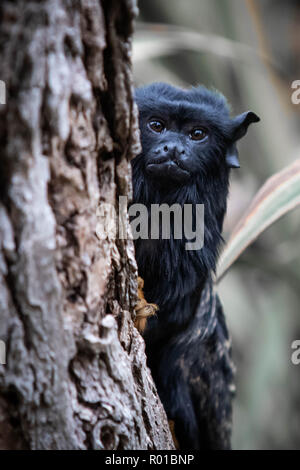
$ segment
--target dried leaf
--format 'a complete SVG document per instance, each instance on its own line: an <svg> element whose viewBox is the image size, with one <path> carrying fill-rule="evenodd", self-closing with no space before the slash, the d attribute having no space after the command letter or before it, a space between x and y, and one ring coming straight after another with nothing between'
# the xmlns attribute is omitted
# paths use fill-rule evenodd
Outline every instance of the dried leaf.
<svg viewBox="0 0 300 470"><path fill-rule="evenodd" d="M243 252L262 232L283 215L300 205L300 158L283 170L269 178L258 192L245 214L235 228L220 258L217 271L218 280L221 279L229 268Z"/></svg>

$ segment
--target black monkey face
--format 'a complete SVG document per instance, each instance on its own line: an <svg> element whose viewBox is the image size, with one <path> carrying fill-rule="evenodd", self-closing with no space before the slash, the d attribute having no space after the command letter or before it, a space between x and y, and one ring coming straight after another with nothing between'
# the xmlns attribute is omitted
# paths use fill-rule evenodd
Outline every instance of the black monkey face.
<svg viewBox="0 0 300 470"><path fill-rule="evenodd" d="M229 109L225 98L219 93L210 91L203 87L199 87L188 90L178 89L166 84L156 83L136 90L136 98L139 109L142 150L140 157L145 175L155 181L177 185L185 185L199 177L205 178L216 177L221 173L228 173L228 169L239 166L236 141L245 134L250 123L258 121L258 117L253 112L247 112L233 119L229 115Z"/></svg>
<svg viewBox="0 0 300 470"><path fill-rule="evenodd" d="M188 183L193 176L201 172L201 166L207 157L207 153L212 147L214 138L211 134L203 119L201 120L195 116L194 120L190 114L184 118L187 110L185 105L180 105L181 110L177 109L178 105L175 105L171 113L166 114L158 110L156 114L152 114L144 119L142 113L142 141L144 157L145 171L149 177L164 179L183 184Z"/></svg>

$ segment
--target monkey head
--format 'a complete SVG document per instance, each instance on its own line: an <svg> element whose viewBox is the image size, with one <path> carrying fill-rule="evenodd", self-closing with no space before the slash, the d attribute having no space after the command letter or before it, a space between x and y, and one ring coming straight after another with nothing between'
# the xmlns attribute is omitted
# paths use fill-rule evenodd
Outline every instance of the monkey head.
<svg viewBox="0 0 300 470"><path fill-rule="evenodd" d="M162 83L155 83L136 90L136 98L139 110L142 151L140 160L145 177L151 179L153 183L161 184L169 186L188 185L198 179L214 178L221 174L228 176L229 169L239 167L238 153L236 144L239 139L245 135L250 124L259 121L259 117L250 110L231 119L228 105L224 96L218 92L211 91L202 86L185 90Z"/></svg>

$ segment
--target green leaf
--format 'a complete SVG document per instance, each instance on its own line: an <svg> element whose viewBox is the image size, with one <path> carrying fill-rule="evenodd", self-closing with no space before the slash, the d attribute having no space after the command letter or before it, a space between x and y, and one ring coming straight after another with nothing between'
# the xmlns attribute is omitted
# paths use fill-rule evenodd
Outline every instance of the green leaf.
<svg viewBox="0 0 300 470"><path fill-rule="evenodd" d="M217 274L218 281L221 279L229 268L243 252L262 232L283 215L300 205L300 160L296 160L293 164L268 179L254 198L249 208L244 215L233 231L220 258L218 265Z"/></svg>

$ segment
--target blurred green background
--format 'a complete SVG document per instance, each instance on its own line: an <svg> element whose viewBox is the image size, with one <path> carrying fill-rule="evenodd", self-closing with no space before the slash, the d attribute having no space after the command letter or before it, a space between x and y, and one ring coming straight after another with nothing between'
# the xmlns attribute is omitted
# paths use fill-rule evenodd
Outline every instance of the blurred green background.
<svg viewBox="0 0 300 470"><path fill-rule="evenodd" d="M291 103L291 83L300 78L300 0L168 0L138 0L140 14L135 34L133 58L135 86L156 81L164 81L181 86L203 84L220 90L231 102L234 115L250 109L261 117L262 122L252 128L239 145L241 168L232 172L230 197L224 233L226 239L260 187L267 178L300 157L300 106ZM233 449L300 449L300 367L291 363L291 341L300 338L300 248L299 238L300 226L299 210L295 210L271 226L236 262L218 286L232 336L234 356L237 367L237 395L234 408Z"/></svg>

